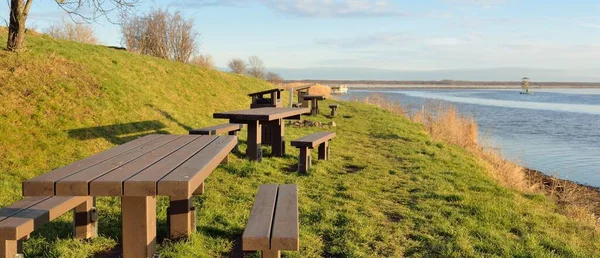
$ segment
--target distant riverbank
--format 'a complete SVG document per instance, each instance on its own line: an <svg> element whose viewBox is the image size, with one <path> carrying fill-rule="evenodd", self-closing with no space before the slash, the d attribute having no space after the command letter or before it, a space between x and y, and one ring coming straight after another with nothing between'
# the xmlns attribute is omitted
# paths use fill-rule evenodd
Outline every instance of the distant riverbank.
<svg viewBox="0 0 600 258"><path fill-rule="evenodd" d="M347 84L348 88L357 89L519 89L522 87L519 85L439 85L435 84L423 85L405 85L399 84L381 85L359 84ZM541 86L537 85L530 88L531 90L540 89L552 89L569 88L596 89L600 88L600 85L558 85L554 86L546 85Z"/></svg>

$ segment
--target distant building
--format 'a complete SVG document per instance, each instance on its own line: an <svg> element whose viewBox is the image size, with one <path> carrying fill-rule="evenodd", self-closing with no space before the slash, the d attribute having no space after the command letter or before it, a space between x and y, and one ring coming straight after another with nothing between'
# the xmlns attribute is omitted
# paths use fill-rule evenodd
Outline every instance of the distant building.
<svg viewBox="0 0 600 258"><path fill-rule="evenodd" d="M530 84L529 82L529 78L527 77L523 77L522 80L522 89L520 93L523 94L531 94L533 93L529 91Z"/></svg>
<svg viewBox="0 0 600 258"><path fill-rule="evenodd" d="M348 90L348 89L347 85L343 84L339 84L341 85L330 85L332 95L333 94L346 94Z"/></svg>

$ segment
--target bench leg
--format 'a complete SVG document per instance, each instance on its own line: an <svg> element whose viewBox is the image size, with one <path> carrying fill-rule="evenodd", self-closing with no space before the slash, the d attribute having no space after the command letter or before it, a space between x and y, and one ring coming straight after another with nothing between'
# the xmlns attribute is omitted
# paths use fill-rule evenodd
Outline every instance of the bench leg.
<svg viewBox="0 0 600 258"><path fill-rule="evenodd" d="M74 237L77 238L84 239L93 238L97 237L97 220L96 201L96 197L86 197L86 201L79 205L73 210L74 214Z"/></svg>
<svg viewBox="0 0 600 258"><path fill-rule="evenodd" d="M277 121L273 121L270 125L271 131L271 141L273 156L278 157L283 157L285 154L284 128L284 123L283 119L278 119Z"/></svg>
<svg viewBox="0 0 600 258"><path fill-rule="evenodd" d="M228 156L230 155L226 155L220 163L221 164L227 164L228 162Z"/></svg>
<svg viewBox="0 0 600 258"><path fill-rule="evenodd" d="M310 151L311 150L306 147L302 147L304 148L300 148L300 152L298 168L299 172L301 172L303 173L307 172L311 165Z"/></svg>
<svg viewBox="0 0 600 258"><path fill-rule="evenodd" d="M0 257L12 258L16 257L17 254L22 254L22 241L18 240L0 240Z"/></svg>
<svg viewBox="0 0 600 258"><path fill-rule="evenodd" d="M329 158L329 148L328 141L325 141L318 146L318 159L321 160L328 160Z"/></svg>
<svg viewBox="0 0 600 258"><path fill-rule="evenodd" d="M204 194L204 190L205 184L203 181L198 188L193 192L193 196L202 195Z"/></svg>
<svg viewBox="0 0 600 258"><path fill-rule="evenodd" d="M247 157L251 160L258 161L262 160L261 129L261 124L257 121L248 123L248 134L247 145L248 147L246 153Z"/></svg>
<svg viewBox="0 0 600 258"><path fill-rule="evenodd" d="M195 209L193 209L193 201L192 197L189 196L185 197L171 197L169 208L167 210L168 215L169 219L169 239L177 239L187 237L191 235L195 231L195 227L191 227L196 221L192 221L195 217Z"/></svg>
<svg viewBox="0 0 600 258"><path fill-rule="evenodd" d="M123 258L152 257L156 250L156 196L145 197L123 196L121 205L122 213L122 242Z"/></svg>
<svg viewBox="0 0 600 258"><path fill-rule="evenodd" d="M228 132L228 135L233 136L238 136L238 131L232 131ZM239 149L238 144L237 142L233 150L234 153L239 153Z"/></svg>
<svg viewBox="0 0 600 258"><path fill-rule="evenodd" d="M262 252L262 258L280 258L280 250L265 250L263 251Z"/></svg>

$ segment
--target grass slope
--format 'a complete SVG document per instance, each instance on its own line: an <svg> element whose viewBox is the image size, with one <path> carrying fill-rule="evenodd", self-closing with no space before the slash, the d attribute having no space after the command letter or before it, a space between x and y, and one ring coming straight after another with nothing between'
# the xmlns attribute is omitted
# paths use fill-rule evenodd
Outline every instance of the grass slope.
<svg viewBox="0 0 600 258"><path fill-rule="evenodd" d="M598 234L595 228L567 218L556 212L557 206L542 195L527 195L503 188L490 179L480 161L461 148L432 141L419 125L375 107L359 103L340 102L340 115L332 120L323 116L307 118L324 122L335 121L337 126L329 129L286 127L286 140L323 130L336 131L338 136L331 142L331 161L314 161L314 167L305 175L295 173L298 150L287 145L288 156L283 158L266 158L260 164L232 155L230 164L219 167L207 180L206 195L197 198L198 216L198 232L187 240L178 242L162 241L159 248L162 257L216 257L229 255L243 231L258 185L265 183L294 183L299 185L301 252L284 252L287 257L401 257L475 257L479 256L558 257L585 257L600 256ZM101 47L55 40L41 36L29 36L28 51L17 55L0 50L0 207L19 199L21 181L148 133L185 133L187 128L218 123L210 118L213 112L248 107L247 92L268 88L268 84L255 80ZM35 232L25 245L26 254L32 257L80 257L110 254L117 251L120 235L119 198L99 198L100 222L100 238L90 241L70 240L69 214ZM165 210L168 199L159 197L158 216L158 238L165 237ZM5 33L0 33L0 41L5 41Z"/></svg>

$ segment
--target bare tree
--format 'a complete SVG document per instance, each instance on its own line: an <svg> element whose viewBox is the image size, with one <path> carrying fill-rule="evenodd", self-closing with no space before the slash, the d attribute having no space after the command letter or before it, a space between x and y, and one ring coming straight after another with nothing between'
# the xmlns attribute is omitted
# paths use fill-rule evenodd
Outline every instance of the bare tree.
<svg viewBox="0 0 600 258"><path fill-rule="evenodd" d="M264 63L259 57L255 56L251 56L249 59L249 63L248 74L256 78L260 79L264 79L265 75L265 70Z"/></svg>
<svg viewBox="0 0 600 258"><path fill-rule="evenodd" d="M247 66L243 59L235 58L231 60L230 60L228 64L228 66L231 71L232 72L238 74L243 74L246 72L246 68Z"/></svg>
<svg viewBox="0 0 600 258"><path fill-rule="evenodd" d="M191 64L206 68L213 69L215 68L215 65L212 56L208 54L203 54L196 56L191 60Z"/></svg>
<svg viewBox="0 0 600 258"><path fill-rule="evenodd" d="M277 85L281 85L279 84L283 83L283 79L279 74L272 72L268 72L265 77L265 80L271 83L272 84Z"/></svg>
<svg viewBox="0 0 600 258"><path fill-rule="evenodd" d="M46 33L55 38L64 39L84 43L93 44L97 44L98 41L94 34L92 27L88 24L78 24L62 20L62 24L55 24L46 29Z"/></svg>
<svg viewBox="0 0 600 258"><path fill-rule="evenodd" d="M82 20L89 22L94 20L100 16L105 16L108 18L107 14L116 9L121 11L125 11L134 5L139 0L55 0L58 5L73 18L77 17ZM29 12L33 0L10 0L10 5L9 30L7 44L7 49L10 51L19 51L24 48L25 34L26 30L25 25Z"/></svg>
<svg viewBox="0 0 600 258"><path fill-rule="evenodd" d="M124 17L124 21L122 25L122 32L126 47L130 51L149 55L161 58L183 62L189 62L191 57L197 50L197 43L196 38L198 34L193 27L193 20L184 18L179 11L170 14L167 10L156 9L151 11L146 15L130 17Z"/></svg>

